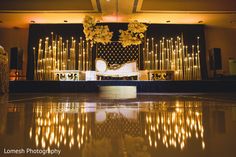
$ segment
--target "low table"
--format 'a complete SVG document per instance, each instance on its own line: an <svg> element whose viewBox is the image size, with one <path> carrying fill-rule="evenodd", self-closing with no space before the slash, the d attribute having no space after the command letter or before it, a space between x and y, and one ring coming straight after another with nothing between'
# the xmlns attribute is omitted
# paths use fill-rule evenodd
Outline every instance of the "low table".
<svg viewBox="0 0 236 157"><path fill-rule="evenodd" d="M100 86L99 89L99 95L101 98L108 99L133 99L137 97L137 87L135 86Z"/></svg>
<svg viewBox="0 0 236 157"><path fill-rule="evenodd" d="M119 76L113 76L115 75L111 76L107 75L108 76L104 75L97 75L97 80L138 80L138 76L137 75L133 76L121 76L123 77Z"/></svg>

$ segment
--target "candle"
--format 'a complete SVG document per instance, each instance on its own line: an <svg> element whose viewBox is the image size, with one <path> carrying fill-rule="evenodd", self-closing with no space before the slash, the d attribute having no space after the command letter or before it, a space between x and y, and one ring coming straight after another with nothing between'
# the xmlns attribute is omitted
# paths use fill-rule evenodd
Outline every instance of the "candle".
<svg viewBox="0 0 236 157"><path fill-rule="evenodd" d="M194 52L195 48L193 44L192 46L192 50L191 57L191 79L194 79L194 70L193 72L194 66Z"/></svg>
<svg viewBox="0 0 236 157"><path fill-rule="evenodd" d="M43 79L41 77L41 70L42 66L41 68L42 62L41 63L42 57L41 59L42 55L41 47L42 43L42 39L39 40L38 53L38 57L37 61L38 59L37 69L38 73L36 74L38 75L37 78L39 80Z"/></svg>
<svg viewBox="0 0 236 157"><path fill-rule="evenodd" d="M155 44L155 70L158 70L158 51L157 53L158 49L158 45L156 44Z"/></svg>
<svg viewBox="0 0 236 157"><path fill-rule="evenodd" d="M62 57L63 63L63 64L67 63L66 68L67 70L71 70L71 66L72 68L71 63L71 52L69 46L69 40L66 40L66 46L64 51L64 43L63 46L63 50L65 53L65 55L64 60Z"/></svg>
<svg viewBox="0 0 236 157"><path fill-rule="evenodd" d="M155 64L154 51L154 38L152 38L152 47L151 54L152 58L151 62L152 60L151 69L154 70Z"/></svg>
<svg viewBox="0 0 236 157"><path fill-rule="evenodd" d="M201 79L201 75L200 62L200 50L199 41L200 37L197 37L197 62L196 60L197 68L197 79Z"/></svg>
<svg viewBox="0 0 236 157"><path fill-rule="evenodd" d="M82 53L83 55L82 51L83 49L82 48L83 44L82 46L83 41L82 43L82 37L80 37L79 46L79 70L82 71L83 70L82 67L83 62L82 59L83 59L82 56L83 58Z"/></svg>
<svg viewBox="0 0 236 157"><path fill-rule="evenodd" d="M164 64L165 56L164 58L165 52L164 43L164 39L163 37L162 48L162 54L161 61L162 65L161 66L161 70L164 70Z"/></svg>
<svg viewBox="0 0 236 157"><path fill-rule="evenodd" d="M171 40L169 40L169 47L168 60L168 70L171 70L171 47L172 43L171 45Z"/></svg>
<svg viewBox="0 0 236 157"><path fill-rule="evenodd" d="M48 38L47 36L45 42L44 55L44 70L45 68L44 75L44 79L46 79L47 81L48 77L48 69L47 68L48 62L47 58L48 54Z"/></svg>
<svg viewBox="0 0 236 157"><path fill-rule="evenodd" d="M165 59L166 63L166 70L170 69L169 68L169 59L168 61L169 57L169 40L166 40L167 47L166 50L166 55Z"/></svg>
<svg viewBox="0 0 236 157"><path fill-rule="evenodd" d="M159 57L158 55L159 59L158 63L159 61L159 70L161 70L161 66L162 62L161 64L162 51L162 41L160 39L160 46Z"/></svg>
<svg viewBox="0 0 236 157"><path fill-rule="evenodd" d="M146 46L146 57L147 65L147 69L150 70L150 66L149 57L149 39L147 39Z"/></svg>
<svg viewBox="0 0 236 157"><path fill-rule="evenodd" d="M89 63L89 44L90 43L86 42L86 70L90 69L89 68L88 61Z"/></svg>
<svg viewBox="0 0 236 157"><path fill-rule="evenodd" d="M79 45L78 48L79 46L78 51L78 70L82 70L80 69L81 67L81 43L79 41Z"/></svg>
<svg viewBox="0 0 236 157"><path fill-rule="evenodd" d="M92 45L90 43L90 50L89 48L90 52L90 62L89 60L90 66L90 70L92 70L92 58L93 60L92 55ZM139 59L140 57L140 48L141 46L139 44ZM140 59L139 61L139 68L141 68Z"/></svg>
<svg viewBox="0 0 236 157"><path fill-rule="evenodd" d="M85 42L84 41L82 42L83 48L82 46L83 56L83 64L82 68L83 66L83 71L85 71L86 70L85 65L85 60L86 62L85 57Z"/></svg>
<svg viewBox="0 0 236 157"><path fill-rule="evenodd" d="M34 46L33 48L34 62L34 80L37 80L37 56L36 51Z"/></svg>

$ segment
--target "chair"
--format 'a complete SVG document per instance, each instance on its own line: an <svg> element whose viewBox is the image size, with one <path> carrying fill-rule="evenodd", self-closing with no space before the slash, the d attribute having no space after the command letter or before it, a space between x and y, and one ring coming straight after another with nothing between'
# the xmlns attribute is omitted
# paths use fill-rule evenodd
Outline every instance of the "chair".
<svg viewBox="0 0 236 157"><path fill-rule="evenodd" d="M101 59L102 58L97 58L95 63L96 69L96 74L99 79L101 79L101 77L108 77L119 78L130 77L137 76L138 78L138 70L136 61L133 61L125 63L121 65L114 64L109 67L105 60Z"/></svg>

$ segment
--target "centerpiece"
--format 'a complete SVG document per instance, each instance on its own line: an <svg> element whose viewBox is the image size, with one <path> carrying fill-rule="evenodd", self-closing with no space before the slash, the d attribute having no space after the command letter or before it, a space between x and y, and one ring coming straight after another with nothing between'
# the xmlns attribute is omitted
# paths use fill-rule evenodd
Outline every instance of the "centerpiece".
<svg viewBox="0 0 236 157"><path fill-rule="evenodd" d="M128 24L128 29L126 30L120 30L120 35L119 42L124 46L122 47L126 47L132 45L137 45L141 44L144 37L144 33L145 33L147 29L147 25L144 24L139 22L136 20Z"/></svg>
<svg viewBox="0 0 236 157"><path fill-rule="evenodd" d="M97 25L97 22L94 17L89 16L85 16L83 24L84 29L83 31L85 35L87 41L90 41L91 46L93 46L93 44L99 43L106 44L110 42L111 42L111 37L112 39L113 32L110 31L108 26L106 25Z"/></svg>

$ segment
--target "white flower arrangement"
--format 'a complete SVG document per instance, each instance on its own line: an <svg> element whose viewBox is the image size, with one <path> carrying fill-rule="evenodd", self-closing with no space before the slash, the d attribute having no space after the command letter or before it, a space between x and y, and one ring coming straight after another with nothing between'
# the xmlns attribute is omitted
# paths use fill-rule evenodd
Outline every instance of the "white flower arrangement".
<svg viewBox="0 0 236 157"><path fill-rule="evenodd" d="M83 29L86 39L86 40L90 41L91 44L99 43L106 44L110 42L111 42L111 37L112 39L113 32L110 32L109 28L106 24L105 26L101 25L98 26L96 25L97 23L94 17L89 16L85 16L83 24L84 30Z"/></svg>
<svg viewBox="0 0 236 157"><path fill-rule="evenodd" d="M91 44L99 43L106 44L110 42L113 34L113 32L110 32L109 27L106 25L96 25L97 23L94 17L89 16L85 16L83 24L84 30L83 30L87 41L90 41ZM120 33L119 41L124 47L132 45L138 45L142 43L142 39L144 38L144 33L145 33L147 29L147 25L146 25L135 20L135 21L132 22L128 24L128 30L120 30L121 35Z"/></svg>
<svg viewBox="0 0 236 157"><path fill-rule="evenodd" d="M128 24L128 30L120 30L121 36L120 34L119 42L124 46L122 47L126 47L132 45L138 45L142 43L142 39L144 38L144 33L145 33L147 29L147 25L144 24L139 22L136 20Z"/></svg>

